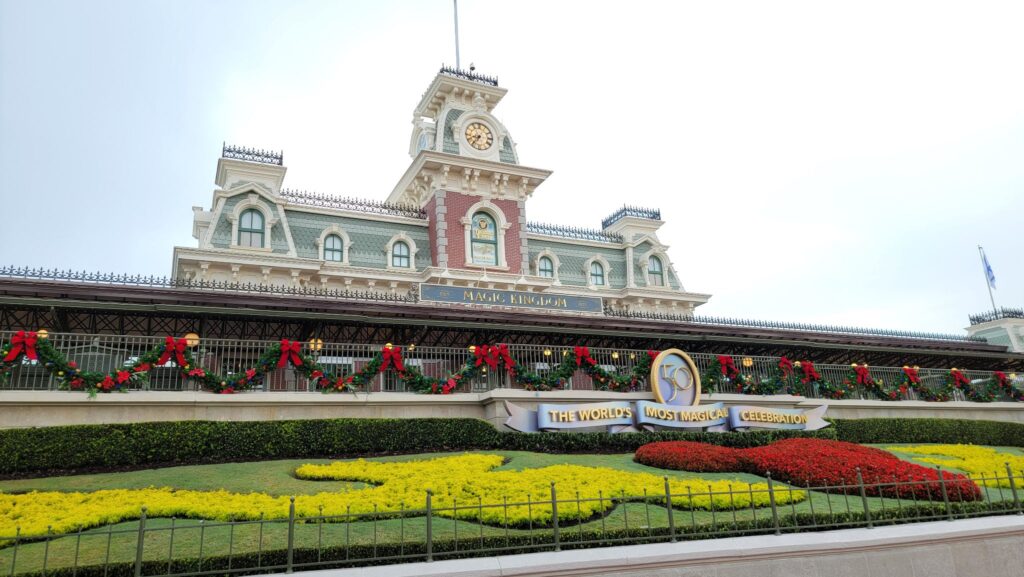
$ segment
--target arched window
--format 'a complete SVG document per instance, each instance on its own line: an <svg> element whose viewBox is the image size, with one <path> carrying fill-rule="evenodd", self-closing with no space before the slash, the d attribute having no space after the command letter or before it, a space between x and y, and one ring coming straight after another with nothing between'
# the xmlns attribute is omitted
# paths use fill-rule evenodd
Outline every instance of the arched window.
<svg viewBox="0 0 1024 577"><path fill-rule="evenodd" d="M262 213L255 209L247 209L241 213L239 224L239 232L238 245L245 247L250 247L263 248L265 231L264 228L264 219Z"/></svg>
<svg viewBox="0 0 1024 577"><path fill-rule="evenodd" d="M665 286L665 279L662 264L659 258L655 256L650 256L648 263L648 284L651 286Z"/></svg>
<svg viewBox="0 0 1024 577"><path fill-rule="evenodd" d="M554 268L553 261L548 257L544 256L539 259L538 266L538 275L544 278L554 278Z"/></svg>
<svg viewBox="0 0 1024 577"><path fill-rule="evenodd" d="M398 241L393 244L392 249L392 266L398 268L410 268L410 250L408 244L403 241Z"/></svg>
<svg viewBox="0 0 1024 577"><path fill-rule="evenodd" d="M324 246L323 257L325 261L342 262L344 253L343 250L343 241L341 237L335 234L331 234L326 237L324 241Z"/></svg>
<svg viewBox="0 0 1024 577"><path fill-rule="evenodd" d="M595 286L605 286L605 271L603 265L598 262L592 262L590 268L590 272L591 284Z"/></svg>
<svg viewBox="0 0 1024 577"><path fill-rule="evenodd" d="M477 212L473 217L471 228L471 263L479 265L492 265L496 266L498 262L497 229L494 218L485 212Z"/></svg>

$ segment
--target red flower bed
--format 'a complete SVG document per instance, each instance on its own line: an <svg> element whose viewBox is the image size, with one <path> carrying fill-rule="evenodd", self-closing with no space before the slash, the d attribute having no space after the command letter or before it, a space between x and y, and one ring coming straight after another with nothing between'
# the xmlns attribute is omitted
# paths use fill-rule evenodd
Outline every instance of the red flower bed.
<svg viewBox="0 0 1024 577"><path fill-rule="evenodd" d="M868 495L878 496L942 500L942 487L936 470L904 461L888 452L851 443L818 439L795 438L778 441L769 445L746 449L734 449L694 442L657 442L642 446L636 451L635 460L640 463L661 468L703 472L745 472L760 475L770 474L775 479L798 486L823 487L835 492L858 493L857 470L859 468ZM942 472L947 498L951 501L972 501L981 499L981 490L964 475Z"/></svg>
<svg viewBox="0 0 1024 577"><path fill-rule="evenodd" d="M739 451L730 448L704 443L682 441L649 443L640 447L635 454L635 460L641 463L668 469L705 472L735 472L744 470L744 461Z"/></svg>

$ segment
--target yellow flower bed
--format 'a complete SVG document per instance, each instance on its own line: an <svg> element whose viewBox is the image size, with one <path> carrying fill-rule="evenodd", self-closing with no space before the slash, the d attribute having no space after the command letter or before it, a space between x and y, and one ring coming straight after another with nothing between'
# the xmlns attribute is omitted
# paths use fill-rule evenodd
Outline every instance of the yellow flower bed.
<svg viewBox="0 0 1024 577"><path fill-rule="evenodd" d="M917 460L948 468L955 468L971 474L975 482L991 487L1010 488L1006 465L1010 465L1018 487L1024 486L1024 457L998 451L992 448L972 445L947 444L945 445L895 446L885 447L889 451L922 455L935 455L931 457L915 457ZM992 477L1002 477L997 480Z"/></svg>
<svg viewBox="0 0 1024 577"><path fill-rule="evenodd" d="M364 481L378 486L295 496L297 517L327 515L375 512L386 515L405 509L423 509L428 488L433 494L432 502L436 515L499 524L506 523L504 501L508 499L507 521L510 525L541 524L551 521L551 482L555 483L559 501L580 498L585 502L559 503L559 520L586 519L615 507L608 497L635 497L664 495L664 481L661 476L603 468L563 465L517 471L491 471L503 462L502 456L470 454L419 461L397 462L350 461L319 465L303 465L295 472L302 479ZM23 494L0 494L0 540L13 535L18 527L23 535L43 534L49 525L56 534L138 518L143 505L149 517L183 517L223 520L280 519L288 517L289 498L258 493L241 494L224 491L199 491L152 488L132 490L102 490L88 493L38 492ZM749 484L739 480L669 479L675 507L709 509L721 510L750 507L752 491L755 506L768 506L767 483ZM776 502L783 504L806 499L804 491L776 490ZM732 489L736 494L712 494Z"/></svg>

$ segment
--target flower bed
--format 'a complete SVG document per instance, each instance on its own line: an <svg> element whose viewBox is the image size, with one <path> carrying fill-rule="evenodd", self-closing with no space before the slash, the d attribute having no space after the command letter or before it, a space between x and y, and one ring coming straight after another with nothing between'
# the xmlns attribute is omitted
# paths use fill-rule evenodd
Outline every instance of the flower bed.
<svg viewBox="0 0 1024 577"><path fill-rule="evenodd" d="M817 439L786 439L765 446L743 449L704 446L700 443L676 442L652 443L639 448L634 457L637 462L651 466L700 472L733 471L764 475L770 472L775 479L800 486L822 487L830 492L858 493L858 468L864 484L893 483L882 487L869 486L866 490L867 495L906 498L943 500L943 483L939 483L939 473L935 470L904 461L885 451L850 443ZM974 501L982 498L980 489L964 475L942 472L947 498L952 501Z"/></svg>
<svg viewBox="0 0 1024 577"><path fill-rule="evenodd" d="M494 471L504 461L501 455L470 454L404 462L345 461L322 465L303 465L295 471L300 479L362 481L376 485L365 488L295 496L297 517L370 513L386 518L404 510L423 510L428 489L431 493L436 516L453 517L451 506L459 505L458 518L492 524L513 526L544 525L551 521L551 483L556 483L560 521L581 521L610 511L625 499L664 495L665 483L663 476L605 468L564 465L522 470ZM152 488L109 490L90 492L34 492L22 494L0 494L0 539L14 535L19 528L22 535L40 535L49 529L57 534L138 518L144 505L149 517L182 517L219 520L287 519L290 497L253 493ZM694 478L670 480L673 505L682 508L724 510L768 505L767 484ZM780 503L798 502L807 498L804 491L780 493L775 498Z"/></svg>
<svg viewBox="0 0 1024 577"><path fill-rule="evenodd" d="M952 444L943 445L899 446L886 447L887 450L918 455L935 455L931 457L917 457L918 461L926 462L940 466L958 469L974 476L974 480L986 486L1007 488L1011 487L1007 469L1009 467L1014 476L1024 476L1024 457L998 451L991 448L972 445Z"/></svg>

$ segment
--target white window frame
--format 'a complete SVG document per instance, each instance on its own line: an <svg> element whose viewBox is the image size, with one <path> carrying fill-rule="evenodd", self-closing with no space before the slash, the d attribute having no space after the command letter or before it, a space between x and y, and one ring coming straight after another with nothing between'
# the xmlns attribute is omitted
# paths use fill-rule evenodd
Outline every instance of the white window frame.
<svg viewBox="0 0 1024 577"><path fill-rule="evenodd" d="M588 288L595 290L609 289L611 285L610 280L612 268L607 260L603 256L597 255L585 261L584 272ZM604 274L604 285L595 285L592 280L591 267L594 262L601 264Z"/></svg>
<svg viewBox="0 0 1024 577"><path fill-rule="evenodd" d="M544 279L553 281L553 285L560 285L559 272L561 264L557 255L550 250L545 248L537 254L533 264L535 276ZM540 271L540 260L543 258L548 258L552 261L553 267L553 277L550 278L541 276Z"/></svg>
<svg viewBox="0 0 1024 577"><path fill-rule="evenodd" d="M405 271L416 271L416 256L418 249L415 242L408 234L403 231L393 236L386 245L386 253L387 257L386 266L386 270ZM393 246L400 241L406 243L410 250L409 261L409 267L397 267L393 265Z"/></svg>
<svg viewBox="0 0 1024 577"><path fill-rule="evenodd" d="M274 213L270 206L263 201L257 193L249 193L246 198L236 204L231 213L226 216L232 224L231 242L230 247L233 249L262 252L272 252L272 246L271 231L274 225L280 220L276 217L271 217ZM262 214L264 225L264 247L243 246L238 243L241 213L249 209L254 209Z"/></svg>
<svg viewBox="0 0 1024 577"><path fill-rule="evenodd" d="M464 227L464 268L500 270L505 271L509 270L506 258L505 236L507 231L511 226L501 209L486 199L484 199L469 208L460 220ZM493 218L496 224L497 248L497 266L476 264L472 262L472 241L471 232L473 224L473 216L479 212L484 212Z"/></svg>
<svg viewBox="0 0 1024 577"><path fill-rule="evenodd" d="M341 228L336 225L331 225L323 231L319 238L315 242L318 248L318 258L327 265L342 266L349 266L349 251L351 243L349 235ZM325 260L325 245L327 237L331 235L335 235L341 238L343 244L342 251L342 261L329 261Z"/></svg>

